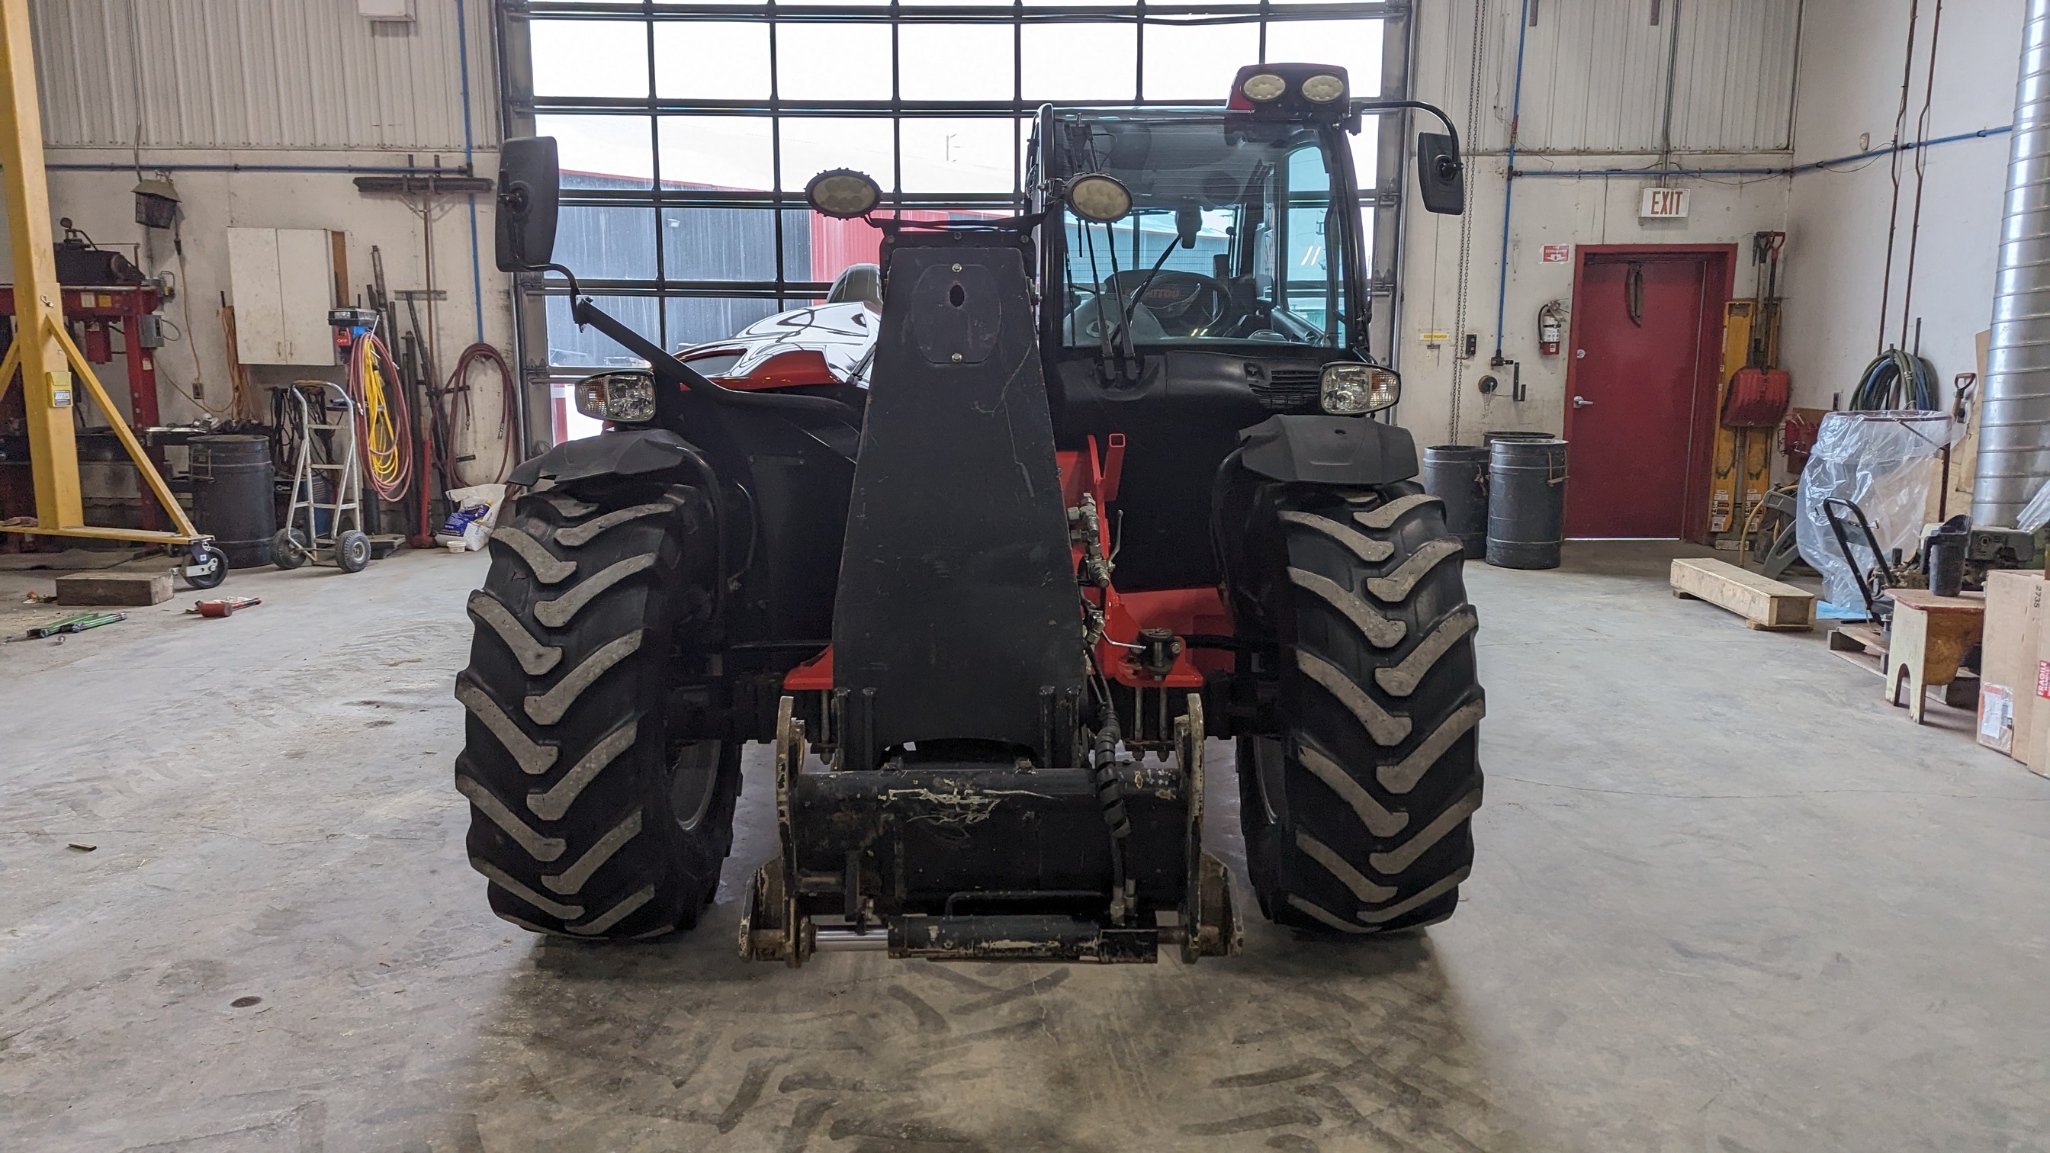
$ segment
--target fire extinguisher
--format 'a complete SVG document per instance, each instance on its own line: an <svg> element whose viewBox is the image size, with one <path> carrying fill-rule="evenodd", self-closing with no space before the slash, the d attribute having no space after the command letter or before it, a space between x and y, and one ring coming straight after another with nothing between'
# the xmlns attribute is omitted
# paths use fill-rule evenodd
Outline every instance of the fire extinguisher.
<svg viewBox="0 0 2050 1153"><path fill-rule="evenodd" d="M1541 354L1548 356L1559 355L1562 345L1567 309L1563 301L1553 300L1540 307L1537 314Z"/></svg>

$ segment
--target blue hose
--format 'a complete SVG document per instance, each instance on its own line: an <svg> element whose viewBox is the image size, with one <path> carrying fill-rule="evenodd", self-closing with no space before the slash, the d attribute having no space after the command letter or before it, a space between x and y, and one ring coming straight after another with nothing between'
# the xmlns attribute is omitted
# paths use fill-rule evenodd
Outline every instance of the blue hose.
<svg viewBox="0 0 2050 1153"><path fill-rule="evenodd" d="M1935 409L1935 369L1926 359L1896 348L1880 355L1866 367L1852 396L1849 409L1860 411L1872 411L1906 409L1930 411Z"/></svg>

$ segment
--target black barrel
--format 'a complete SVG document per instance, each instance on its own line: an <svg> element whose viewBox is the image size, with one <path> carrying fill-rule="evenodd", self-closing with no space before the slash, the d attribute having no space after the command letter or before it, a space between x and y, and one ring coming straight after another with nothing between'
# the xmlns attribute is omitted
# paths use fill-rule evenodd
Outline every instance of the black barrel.
<svg viewBox="0 0 2050 1153"><path fill-rule="evenodd" d="M1466 558L1480 559L1486 554L1488 522L1488 494L1487 490L1490 450L1484 446L1442 445L1425 448L1421 479L1426 492L1443 501L1447 529L1461 540Z"/></svg>
<svg viewBox="0 0 2050 1153"><path fill-rule="evenodd" d="M271 564L271 541L277 530L270 442L265 436L224 434L195 437L190 442L193 519L200 532L211 535L227 557L231 569L244 569Z"/></svg>
<svg viewBox="0 0 2050 1153"><path fill-rule="evenodd" d="M1498 440L1491 446L1486 561L1493 566L1528 569L1555 568L1560 564L1563 529L1563 501L1567 469L1567 442L1557 439L1539 440Z"/></svg>

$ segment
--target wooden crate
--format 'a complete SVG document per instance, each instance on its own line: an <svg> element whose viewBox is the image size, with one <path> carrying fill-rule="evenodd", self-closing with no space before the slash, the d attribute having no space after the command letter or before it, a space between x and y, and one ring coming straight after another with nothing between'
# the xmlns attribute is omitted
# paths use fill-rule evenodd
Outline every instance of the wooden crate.
<svg viewBox="0 0 2050 1153"><path fill-rule="evenodd" d="M1675 596L1701 599L1743 616L1748 627L1763 630L1805 630L1813 628L1816 597L1796 587L1760 576L1719 560L1700 558L1683 558L1672 561L1670 583Z"/></svg>

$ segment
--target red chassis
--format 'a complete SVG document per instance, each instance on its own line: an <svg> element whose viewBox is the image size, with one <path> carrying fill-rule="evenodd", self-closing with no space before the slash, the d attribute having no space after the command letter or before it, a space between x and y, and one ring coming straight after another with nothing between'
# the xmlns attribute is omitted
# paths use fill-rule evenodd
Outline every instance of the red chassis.
<svg viewBox="0 0 2050 1153"><path fill-rule="evenodd" d="M1166 627L1178 637L1231 635L1232 628L1218 587L1201 587L1130 592L1084 586L1083 598L1103 612L1105 628L1095 647L1096 666L1110 679L1134 689L1184 689L1200 692L1206 672L1231 670L1233 657L1228 650L1183 644L1168 675L1158 679L1141 666L1136 656L1141 629ZM1102 514L1097 518L1098 546L1107 557L1116 549L1109 510L1117 495L1126 445L1124 434L1112 433L1101 446L1093 436L1085 450L1057 453L1065 505L1073 510L1090 496ZM784 686L788 691L830 692L834 686L831 646L785 676ZM1079 568L1085 563L1086 543L1078 540L1073 546L1073 563Z"/></svg>

